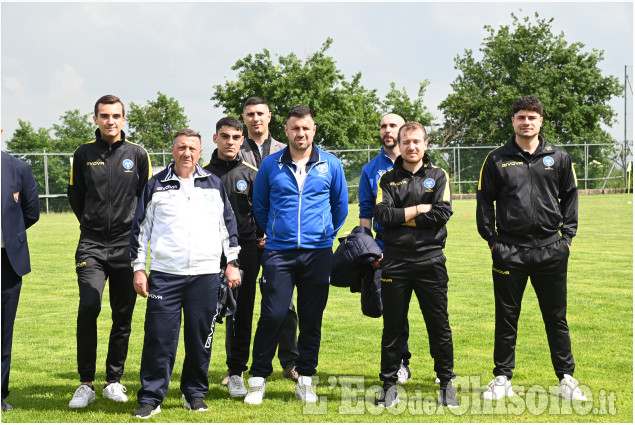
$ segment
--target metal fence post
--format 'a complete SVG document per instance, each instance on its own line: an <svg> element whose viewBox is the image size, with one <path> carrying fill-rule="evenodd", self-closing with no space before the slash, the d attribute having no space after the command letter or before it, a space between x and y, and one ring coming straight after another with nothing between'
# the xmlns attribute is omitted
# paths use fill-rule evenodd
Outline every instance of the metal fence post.
<svg viewBox="0 0 635 425"><path fill-rule="evenodd" d="M49 215L49 199L48 195L50 194L49 191L48 165L48 156L46 152L46 148L43 151L43 161L44 171L45 183L46 205L46 214Z"/></svg>

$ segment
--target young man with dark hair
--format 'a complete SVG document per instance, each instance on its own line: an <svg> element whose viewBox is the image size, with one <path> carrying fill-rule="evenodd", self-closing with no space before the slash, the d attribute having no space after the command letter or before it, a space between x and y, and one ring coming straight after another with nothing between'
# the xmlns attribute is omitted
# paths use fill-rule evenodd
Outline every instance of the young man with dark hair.
<svg viewBox="0 0 635 425"><path fill-rule="evenodd" d="M106 384L103 389L103 397L120 402L127 402L126 389L120 382L126 358L136 294L132 286L133 272L130 263L130 230L136 204L145 184L151 175L151 166L149 156L143 147L126 141L123 129L125 122L123 102L116 96L108 95L100 98L95 105L96 140L80 146L74 153L68 189L69 202L80 223L80 237L75 257L80 297L77 320L77 361L81 384L69 404L69 408L82 408L95 401L93 382L95 378L97 346L97 319L100 313L102 295L108 279L113 322L106 361Z"/></svg>
<svg viewBox="0 0 635 425"><path fill-rule="evenodd" d="M296 398L308 402L317 402L317 397L311 386L312 376L316 373L321 337L321 323L328 296L333 242L348 213L348 195L342 164L335 156L320 149L313 143L316 127L312 111L304 106L296 106L289 111L285 132L289 140L289 147L264 159L256 177L253 200L255 219L268 236L262 259L263 269L260 287L262 296L261 313L254 339L249 391L244 403L261 404L265 391L265 380L272 372L272 361L282 326L296 287L299 319L298 356L296 367L299 377L295 392Z"/></svg>
<svg viewBox="0 0 635 425"><path fill-rule="evenodd" d="M543 120L543 106L535 96L523 96L513 104L511 119L515 134L506 144L490 152L482 167L477 192L477 225L479 233L487 242L492 254L492 274L494 286L495 310L494 379L483 394L484 398L497 400L514 394L511 384L515 362L516 338L523 294L529 277L537 296L546 330L553 366L559 381L557 396L574 400L587 400L573 377L575 367L566 317L567 269L570 247L577 230L578 191L576 177L570 157L565 151L549 143L539 135Z"/></svg>
<svg viewBox="0 0 635 425"><path fill-rule="evenodd" d="M375 404L389 407L399 403L396 384L401 357L401 339L413 290L417 296L428 334L431 355L434 360L434 369L440 382L439 405L457 408L458 403L452 383L455 376L453 372L453 343L447 307L448 278L443 251L447 235L446 224L452 214L450 184L445 170L431 166L430 158L426 154L428 141L425 129L420 123L408 122L401 127L398 134L400 153L392 169L386 172L380 179L374 215L375 220L384 228L383 239L385 251L381 264L381 294L384 307L380 378L384 384Z"/></svg>
<svg viewBox="0 0 635 425"><path fill-rule="evenodd" d="M242 283L238 290L235 313L226 319L226 333L225 344L228 372L227 385L230 397L244 397L247 393L242 376L247 367L250 351L253 314L256 291L256 282L260 266L258 251L258 239L262 234L254 219L252 201L254 183L257 171L256 167L242 160L237 154L244 139L242 123L233 117L224 117L216 123L216 134L212 137L218 148L212 153L211 160L203 167L219 178L226 189L228 198L236 217L238 232L238 243L241 248L238 258L238 263L243 273Z"/></svg>

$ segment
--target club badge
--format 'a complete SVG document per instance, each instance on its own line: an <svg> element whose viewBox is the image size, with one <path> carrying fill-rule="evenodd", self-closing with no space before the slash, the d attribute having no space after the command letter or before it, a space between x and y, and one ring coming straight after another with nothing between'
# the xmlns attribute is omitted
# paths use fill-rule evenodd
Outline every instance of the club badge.
<svg viewBox="0 0 635 425"><path fill-rule="evenodd" d="M435 180L431 178L427 178L424 182L424 186L428 189L432 189L435 185Z"/></svg>
<svg viewBox="0 0 635 425"><path fill-rule="evenodd" d="M548 167L549 167L553 166L555 162L553 158L549 156L548 156L543 159L543 161L544 165Z"/></svg>
<svg viewBox="0 0 635 425"><path fill-rule="evenodd" d="M131 170L133 168L134 164L132 160L128 159L124 159L123 163L122 161L123 168L127 170Z"/></svg>
<svg viewBox="0 0 635 425"><path fill-rule="evenodd" d="M239 180L236 184L236 188L240 191L245 191L247 188L247 183L243 180Z"/></svg>

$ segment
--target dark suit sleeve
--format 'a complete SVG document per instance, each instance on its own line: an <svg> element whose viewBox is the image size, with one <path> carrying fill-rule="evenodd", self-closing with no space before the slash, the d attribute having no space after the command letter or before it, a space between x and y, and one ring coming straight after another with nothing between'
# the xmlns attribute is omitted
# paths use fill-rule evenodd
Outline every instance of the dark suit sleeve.
<svg viewBox="0 0 635 425"><path fill-rule="evenodd" d="M73 160L67 193L69 202L73 211L80 222L84 211L85 201L86 187L82 170L83 159L82 158L81 152L78 148L73 155Z"/></svg>
<svg viewBox="0 0 635 425"><path fill-rule="evenodd" d="M38 187L34 177L30 168L25 165L22 170L22 184L21 193L22 201L21 206L25 224L25 228L29 228L39 220L40 214L38 191Z"/></svg>

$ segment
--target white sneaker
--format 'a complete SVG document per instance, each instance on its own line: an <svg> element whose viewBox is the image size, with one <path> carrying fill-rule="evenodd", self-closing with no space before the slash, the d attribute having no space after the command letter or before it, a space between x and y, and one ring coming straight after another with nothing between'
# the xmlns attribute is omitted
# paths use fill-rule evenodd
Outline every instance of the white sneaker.
<svg viewBox="0 0 635 425"><path fill-rule="evenodd" d="M75 392L73 397L69 404L69 408L84 408L89 404L95 402L95 391L85 384L81 384Z"/></svg>
<svg viewBox="0 0 635 425"><path fill-rule="evenodd" d="M116 383L111 383L104 387L102 393L103 397L114 401L121 402L127 402L128 399L125 393L127 391L126 387L118 382L114 382Z"/></svg>
<svg viewBox="0 0 635 425"><path fill-rule="evenodd" d="M312 378L308 376L299 376L298 381L296 385L295 391L295 395L297 399L307 402L317 402L318 398L311 386Z"/></svg>
<svg viewBox="0 0 635 425"><path fill-rule="evenodd" d="M571 376L567 374L565 374L563 379L559 381L557 396L565 399L581 401L587 401L585 394L579 389L578 385L578 381Z"/></svg>
<svg viewBox="0 0 635 425"><path fill-rule="evenodd" d="M249 390L244 400L245 403L250 404L261 404L265 393L265 389L266 383L264 378L260 377L253 377L248 379Z"/></svg>
<svg viewBox="0 0 635 425"><path fill-rule="evenodd" d="M399 369L397 373L397 383L400 384L404 384L408 381L411 380L411 373L409 367L403 364L403 360L402 362Z"/></svg>
<svg viewBox="0 0 635 425"><path fill-rule="evenodd" d="M494 377L496 378L488 384L488 388L483 394L484 399L498 400L504 397L509 397L514 395L514 394L510 380L504 375Z"/></svg>
<svg viewBox="0 0 635 425"><path fill-rule="evenodd" d="M242 377L238 375L233 375L229 377L227 385L229 392L230 397L234 398L243 397L247 396L247 391L244 385L244 382Z"/></svg>

